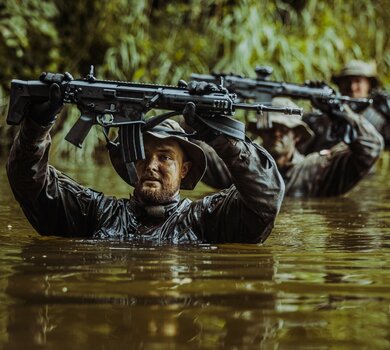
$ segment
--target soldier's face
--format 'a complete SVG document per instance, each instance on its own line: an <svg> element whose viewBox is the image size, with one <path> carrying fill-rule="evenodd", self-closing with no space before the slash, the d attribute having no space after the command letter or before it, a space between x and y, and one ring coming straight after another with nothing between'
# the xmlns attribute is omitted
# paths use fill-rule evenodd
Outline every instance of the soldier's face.
<svg viewBox="0 0 390 350"><path fill-rule="evenodd" d="M264 148L277 160L282 157L286 158L286 160L289 160L294 152L296 144L298 140L293 130L283 125L273 124L273 128L267 131L262 134L263 144Z"/></svg>
<svg viewBox="0 0 390 350"><path fill-rule="evenodd" d="M139 180L135 188L136 195L143 201L150 204L161 204L169 202L171 198L178 193L182 179L186 176L191 166L191 162L185 161L183 152L180 146L175 140L169 139L159 139L147 134L144 140L145 152L146 158L136 162L136 170Z"/></svg>
<svg viewBox="0 0 390 350"><path fill-rule="evenodd" d="M371 88L371 83L369 79L365 77L359 76L351 76L343 78L340 82L340 90L341 94L349 96L355 98L365 98L369 96Z"/></svg>

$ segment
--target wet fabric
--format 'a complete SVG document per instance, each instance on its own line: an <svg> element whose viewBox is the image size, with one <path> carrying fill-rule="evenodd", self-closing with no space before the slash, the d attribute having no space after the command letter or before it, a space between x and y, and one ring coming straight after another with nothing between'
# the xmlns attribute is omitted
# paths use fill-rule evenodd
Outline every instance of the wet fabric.
<svg viewBox="0 0 390 350"><path fill-rule="evenodd" d="M386 117L389 119L387 119L380 113L374 108L371 106L364 110L363 115L376 129L382 136L384 138L385 146L386 149L390 149L390 116Z"/></svg>
<svg viewBox="0 0 390 350"><path fill-rule="evenodd" d="M369 171L379 157L383 148L383 140L381 136L372 125L364 117L354 114L354 127L357 132L357 137L349 146L343 143L339 143L327 150L312 153L306 156L302 155L297 149L292 158L290 163L281 169L279 169L285 182L286 190L285 195L293 197L320 197L341 195L352 189ZM210 148L203 147L208 161L217 163L210 167L203 179L206 183L217 188L225 188L230 186L231 182L226 174L227 170L222 161L215 156Z"/></svg>
<svg viewBox="0 0 390 350"><path fill-rule="evenodd" d="M273 159L264 149L249 142L238 141L222 136L217 137L210 144L221 159L223 159L232 176L234 185L225 190L196 201L176 197L164 207L143 207L133 196L128 199L118 199L82 186L75 181L48 164L48 157L51 140L49 133L51 127L43 127L25 118L11 150L7 166L8 178L15 197L20 204L26 216L34 228L42 235L55 235L69 237L77 237L130 240L130 241L149 240L158 243L236 242L253 243L263 242L269 235L282 202L284 190L284 184Z"/></svg>
<svg viewBox="0 0 390 350"><path fill-rule="evenodd" d="M314 131L315 135L311 142L303 146L300 150L302 153L307 154L330 148L338 143L338 141L330 136L331 124L331 119L326 115L314 112L305 115L303 119L309 126ZM374 108L370 106L360 113L362 115L369 121L382 136L384 139L386 149L390 149L390 123L385 117Z"/></svg>

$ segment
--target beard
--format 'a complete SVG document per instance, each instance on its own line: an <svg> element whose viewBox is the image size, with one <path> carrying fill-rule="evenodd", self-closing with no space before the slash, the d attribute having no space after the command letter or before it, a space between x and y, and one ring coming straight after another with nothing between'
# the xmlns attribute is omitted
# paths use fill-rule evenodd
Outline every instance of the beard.
<svg viewBox="0 0 390 350"><path fill-rule="evenodd" d="M140 182L135 186L134 193L136 197L146 204L152 204L152 205L169 203L172 199L179 191L179 185L172 185L165 188L158 189L154 188L144 188Z"/></svg>
<svg viewBox="0 0 390 350"><path fill-rule="evenodd" d="M284 156L289 153L290 149L289 145L287 145L282 141L278 141L267 147L265 147L269 153L270 153L273 158L277 158L283 156Z"/></svg>

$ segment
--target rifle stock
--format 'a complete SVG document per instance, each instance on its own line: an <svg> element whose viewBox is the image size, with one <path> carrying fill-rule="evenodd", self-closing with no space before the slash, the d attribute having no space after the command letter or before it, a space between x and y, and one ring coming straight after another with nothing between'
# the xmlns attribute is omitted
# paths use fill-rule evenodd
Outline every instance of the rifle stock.
<svg viewBox="0 0 390 350"><path fill-rule="evenodd" d="M39 81L34 81L12 80L11 85L10 100L9 105L9 109L6 120L8 125L19 125L24 117L28 108L29 104L33 101L46 100L49 93L49 86Z"/></svg>

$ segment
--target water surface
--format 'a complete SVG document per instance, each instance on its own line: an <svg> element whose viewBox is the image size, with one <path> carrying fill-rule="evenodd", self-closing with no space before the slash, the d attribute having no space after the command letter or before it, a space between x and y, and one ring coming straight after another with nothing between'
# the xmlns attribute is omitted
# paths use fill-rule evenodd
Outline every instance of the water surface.
<svg viewBox="0 0 390 350"><path fill-rule="evenodd" d="M376 171L345 197L319 200L286 200L273 232L264 245L202 245L197 247L157 246L38 236L25 219L8 186L2 160L0 174L0 349L189 349L194 348L261 349L390 349L390 176L389 155L384 156ZM72 166L56 165L83 183L109 194L127 197L129 190L108 166L98 166L93 169L78 165ZM197 199L211 189L200 186L196 191L183 193Z"/></svg>

